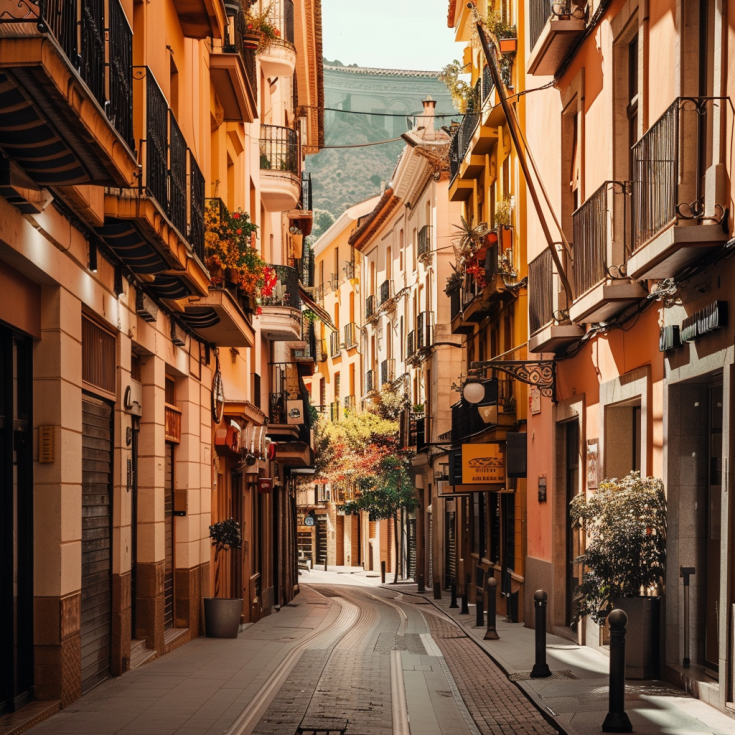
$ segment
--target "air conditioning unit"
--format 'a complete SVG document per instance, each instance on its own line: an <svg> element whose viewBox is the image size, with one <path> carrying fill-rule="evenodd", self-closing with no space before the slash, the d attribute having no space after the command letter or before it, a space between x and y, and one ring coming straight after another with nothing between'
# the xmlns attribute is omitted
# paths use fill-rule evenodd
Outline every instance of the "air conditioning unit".
<svg viewBox="0 0 735 735"><path fill-rule="evenodd" d="M180 347L186 347L186 334L182 328L171 318L171 339L174 344Z"/></svg>
<svg viewBox="0 0 735 735"><path fill-rule="evenodd" d="M159 312L159 308L151 298L141 291L137 291L136 304L136 313L146 321L153 323L157 322L157 317Z"/></svg>

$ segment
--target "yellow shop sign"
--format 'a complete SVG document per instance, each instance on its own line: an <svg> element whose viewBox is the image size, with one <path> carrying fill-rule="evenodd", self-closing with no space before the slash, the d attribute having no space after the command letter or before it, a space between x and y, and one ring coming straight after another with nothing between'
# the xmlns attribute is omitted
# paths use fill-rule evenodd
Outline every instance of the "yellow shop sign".
<svg viewBox="0 0 735 735"><path fill-rule="evenodd" d="M462 444L462 484L505 484L505 457L498 443L486 443L482 444Z"/></svg>

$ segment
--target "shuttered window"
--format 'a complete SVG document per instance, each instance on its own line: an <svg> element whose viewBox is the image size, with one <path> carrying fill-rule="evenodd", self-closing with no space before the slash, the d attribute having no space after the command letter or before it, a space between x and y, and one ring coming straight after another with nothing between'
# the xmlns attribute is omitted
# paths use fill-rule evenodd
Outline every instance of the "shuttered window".
<svg viewBox="0 0 735 735"><path fill-rule="evenodd" d="M82 377L84 382L110 393L115 394L116 341L114 336L84 316L82 322Z"/></svg>

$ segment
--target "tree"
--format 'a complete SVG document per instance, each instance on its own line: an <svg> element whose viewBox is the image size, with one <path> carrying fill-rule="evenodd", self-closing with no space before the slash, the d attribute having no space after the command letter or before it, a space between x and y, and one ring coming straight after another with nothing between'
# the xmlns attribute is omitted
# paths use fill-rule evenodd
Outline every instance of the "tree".
<svg viewBox="0 0 735 735"><path fill-rule="evenodd" d="M360 497L345 504L345 513L354 514L360 511L368 512L370 521L393 519L395 531L394 535L395 557L397 561L399 552L398 535L398 512L402 509L409 512L417 508L418 502L407 471L407 458L390 453L382 459L375 474L361 476L358 481L361 492ZM394 583L398 582L398 563L395 566Z"/></svg>
<svg viewBox="0 0 735 735"><path fill-rule="evenodd" d="M219 596L220 582L219 571L220 573L219 560L220 552L231 549L240 549L242 544L242 538L240 524L232 518L224 520L209 526L209 532L212 544L215 548L215 597Z"/></svg>

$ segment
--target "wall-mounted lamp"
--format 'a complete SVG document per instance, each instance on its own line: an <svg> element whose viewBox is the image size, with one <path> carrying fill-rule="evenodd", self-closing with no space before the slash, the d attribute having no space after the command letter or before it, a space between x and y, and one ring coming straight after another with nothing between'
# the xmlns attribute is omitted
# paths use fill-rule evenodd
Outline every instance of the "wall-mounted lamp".
<svg viewBox="0 0 735 735"><path fill-rule="evenodd" d="M462 390L462 394L465 401L471 404L478 404L484 401L486 392L484 383L477 378L468 378Z"/></svg>

